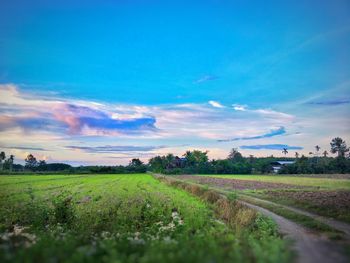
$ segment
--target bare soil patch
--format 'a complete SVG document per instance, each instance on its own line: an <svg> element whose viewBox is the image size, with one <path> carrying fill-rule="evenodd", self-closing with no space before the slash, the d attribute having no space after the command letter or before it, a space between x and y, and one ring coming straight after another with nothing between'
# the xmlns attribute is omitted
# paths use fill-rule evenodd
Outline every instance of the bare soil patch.
<svg viewBox="0 0 350 263"><path fill-rule="evenodd" d="M266 182L252 181L236 179L224 178L217 178L206 176L182 175L174 176L179 179L189 180L200 184L204 184L212 186L226 189L231 190L245 190L252 189L250 190L273 189L300 189L311 188L298 185L275 183Z"/></svg>
<svg viewBox="0 0 350 263"><path fill-rule="evenodd" d="M303 202L317 206L321 207L326 206L327 208L342 209L350 209L350 191L266 191L265 193L269 196L275 198L287 198L292 199L299 202Z"/></svg>

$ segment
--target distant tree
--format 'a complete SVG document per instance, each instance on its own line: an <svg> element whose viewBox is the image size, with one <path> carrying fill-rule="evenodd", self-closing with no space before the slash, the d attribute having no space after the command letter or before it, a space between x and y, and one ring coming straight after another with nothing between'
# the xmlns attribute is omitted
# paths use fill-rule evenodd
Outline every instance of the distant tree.
<svg viewBox="0 0 350 263"><path fill-rule="evenodd" d="M326 150L322 153L324 157L327 157L328 153L329 154Z"/></svg>
<svg viewBox="0 0 350 263"><path fill-rule="evenodd" d="M297 152L295 152L295 158L298 159L299 157L299 153Z"/></svg>
<svg viewBox="0 0 350 263"><path fill-rule="evenodd" d="M232 149L229 154L227 158L229 160L235 162L242 162L244 159L242 155L237 149L238 148L232 148Z"/></svg>
<svg viewBox="0 0 350 263"><path fill-rule="evenodd" d="M172 154L170 153L166 155L164 159L165 168L168 169L175 168L176 166L175 160L175 156Z"/></svg>
<svg viewBox="0 0 350 263"><path fill-rule="evenodd" d="M35 170L35 169L38 165L37 159L33 156L35 155L30 154L26 157L25 162L25 168L31 170Z"/></svg>
<svg viewBox="0 0 350 263"><path fill-rule="evenodd" d="M46 168L48 168L45 160L39 160L39 162L37 164L37 170L41 171L45 171L49 169Z"/></svg>
<svg viewBox="0 0 350 263"><path fill-rule="evenodd" d="M6 155L5 152L2 151L0 154L0 170L3 170L4 160L6 159Z"/></svg>
<svg viewBox="0 0 350 263"><path fill-rule="evenodd" d="M208 151L203 152L198 150L193 150L195 151L187 151L184 155L184 156L186 159L186 164L189 166L194 166L198 167L198 166L207 162L208 162L208 155L207 157Z"/></svg>
<svg viewBox="0 0 350 263"><path fill-rule="evenodd" d="M134 172L141 173L146 172L147 168L140 159L136 158L135 158L133 159L132 159L127 167L127 170L130 172Z"/></svg>
<svg viewBox="0 0 350 263"><path fill-rule="evenodd" d="M143 163L140 159L136 158L135 158L131 160L129 164L131 166L137 167L142 165Z"/></svg>
<svg viewBox="0 0 350 263"><path fill-rule="evenodd" d="M321 148L321 147L317 145L315 146L316 152L319 152Z"/></svg>
<svg viewBox="0 0 350 263"><path fill-rule="evenodd" d="M7 161L8 161L9 169L11 173L13 169L14 158L14 155L10 155L10 156Z"/></svg>
<svg viewBox="0 0 350 263"><path fill-rule="evenodd" d="M156 156L152 158L148 161L149 165L152 171L156 172L161 173L164 171L165 167L163 160L164 159L160 156Z"/></svg>
<svg viewBox="0 0 350 263"><path fill-rule="evenodd" d="M50 163L45 165L47 171L70 171L72 169L71 165L63 163Z"/></svg>
<svg viewBox="0 0 350 263"><path fill-rule="evenodd" d="M318 160L319 152L321 148L320 146L316 145L315 148L316 152L315 156L316 154L316 161L318 164Z"/></svg>
<svg viewBox="0 0 350 263"><path fill-rule="evenodd" d="M333 138L330 144L331 146L331 153L337 153L338 155L338 157L344 157L346 152L350 151L349 150L347 147L346 142L342 139L339 137L335 137L337 138Z"/></svg>
<svg viewBox="0 0 350 263"><path fill-rule="evenodd" d="M282 153L286 156L287 153L288 155L288 151L287 148L283 148Z"/></svg>
<svg viewBox="0 0 350 263"><path fill-rule="evenodd" d="M44 160L39 160L39 161L38 165L41 166L42 166L46 165L46 161Z"/></svg>

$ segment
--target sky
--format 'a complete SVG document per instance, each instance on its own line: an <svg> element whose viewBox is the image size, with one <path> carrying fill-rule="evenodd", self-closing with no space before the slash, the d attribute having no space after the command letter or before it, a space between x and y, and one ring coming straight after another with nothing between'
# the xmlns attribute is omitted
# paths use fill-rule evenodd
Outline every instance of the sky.
<svg viewBox="0 0 350 263"><path fill-rule="evenodd" d="M290 157L297 152L308 155L318 144L322 151L329 150L329 141L338 135L350 143L350 4L349 0L287 1L230 1L226 0L158 1L110 1L75 1L1 0L0 5L0 148L8 154L13 154L20 164L28 153L48 162L66 162L74 165L107 164L127 164L131 158L140 158L145 161L156 155L171 153L181 155L187 150L208 150L210 158L226 158L231 148L238 148L245 156L282 156L281 149L288 148Z"/></svg>

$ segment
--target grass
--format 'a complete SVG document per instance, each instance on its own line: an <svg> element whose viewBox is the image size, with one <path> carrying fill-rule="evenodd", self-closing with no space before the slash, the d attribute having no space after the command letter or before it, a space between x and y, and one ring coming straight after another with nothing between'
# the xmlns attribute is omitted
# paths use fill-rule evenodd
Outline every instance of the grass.
<svg viewBox="0 0 350 263"><path fill-rule="evenodd" d="M243 262L287 262L291 260L291 255L287 248L287 244L280 237L273 222L260 216L251 215L246 219L249 212L230 213L226 221L231 223L224 224L216 219L219 213L212 204L219 202L214 192L207 192L203 200L189 193L198 194L203 190L195 187L183 190L185 186L172 187L160 182L146 173L134 175L57 175L0 176L0 262L163 262L226 262L230 261ZM222 211L229 211L229 203L221 203Z"/></svg>
<svg viewBox="0 0 350 263"><path fill-rule="evenodd" d="M300 186L314 187L322 189L333 190L350 190L350 180L348 179L319 178L305 177L290 176L280 175L202 175L204 176L208 176L220 178L236 179L243 180L264 182L273 183L290 184Z"/></svg>
<svg viewBox="0 0 350 263"><path fill-rule="evenodd" d="M245 193L258 198L267 200L275 203L299 208L308 211L315 213L315 214L327 217L334 218L338 220L350 223L350 205L348 199L343 199L336 196L338 195L345 194L344 192L334 191L312 191L290 190L281 190L277 191L273 190L268 191L264 190L258 191L250 191ZM310 195L307 199L304 195L305 194Z"/></svg>
<svg viewBox="0 0 350 263"><path fill-rule="evenodd" d="M290 220L310 229L323 234L327 235L330 239L342 239L343 233L323 223L316 220L311 217L299 214L281 206L258 201L247 196L240 196L240 199L267 209L274 213L279 215Z"/></svg>

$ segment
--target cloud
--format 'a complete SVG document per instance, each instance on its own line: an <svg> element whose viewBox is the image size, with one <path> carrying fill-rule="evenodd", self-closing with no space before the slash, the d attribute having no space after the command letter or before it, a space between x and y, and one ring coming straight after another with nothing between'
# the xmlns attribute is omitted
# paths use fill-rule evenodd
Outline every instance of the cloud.
<svg viewBox="0 0 350 263"><path fill-rule="evenodd" d="M262 115L268 118L272 118L290 120L294 119L294 116L292 115L277 111L276 111L269 109L258 109L256 110L251 110L254 112Z"/></svg>
<svg viewBox="0 0 350 263"><path fill-rule="evenodd" d="M153 132L157 130L155 126L156 120L153 116L138 114L124 114L129 110L124 107L123 116L119 118L117 112L106 105L90 101L84 101L61 99L50 97L45 98L36 94L25 93L13 85L0 85L0 132L17 128L19 128L26 132L43 130L55 133L67 133L71 135L110 135L133 134L139 134L147 132Z"/></svg>
<svg viewBox="0 0 350 263"><path fill-rule="evenodd" d="M98 130L105 131L132 132L142 131L149 130L155 130L155 124L156 120L152 117L123 119L113 118L113 116L106 113L100 110L95 109L84 106L73 105L73 104L62 103L54 109L54 115L56 119L67 125L71 133L75 134L81 132L85 126L86 127Z"/></svg>
<svg viewBox="0 0 350 263"><path fill-rule="evenodd" d="M77 100L34 94L24 91L15 86L0 85L0 131L18 135L20 130L24 134L31 132L35 134L44 132L61 137L81 136L115 137L151 139L170 138L175 140L193 138L201 138L217 140L224 137L228 134L238 137L242 134L242 127L259 134L264 132L264 127L284 127L289 125L294 116L272 110L264 109L251 110L247 108L243 111L235 111L215 101L210 101L210 105L198 103L155 105L151 106L103 103L85 100Z"/></svg>
<svg viewBox="0 0 350 263"><path fill-rule="evenodd" d="M210 105L216 108L225 108L225 106L224 106L218 102L212 100L208 102Z"/></svg>
<svg viewBox="0 0 350 263"><path fill-rule="evenodd" d="M292 120L294 117L292 115L277 111L269 109L249 109L247 105L233 104L232 105L233 109L236 111L240 111L253 113L261 115L268 118L280 118Z"/></svg>
<svg viewBox="0 0 350 263"><path fill-rule="evenodd" d="M123 152L147 152L152 151L158 149L165 148L168 146L115 146L111 145L99 146L75 146L69 145L71 146L65 146L65 148L73 150L81 150L86 152L95 153L104 153Z"/></svg>
<svg viewBox="0 0 350 263"><path fill-rule="evenodd" d="M214 80L218 79L218 77L213 75L206 75L196 80L194 83L198 84Z"/></svg>
<svg viewBox="0 0 350 263"><path fill-rule="evenodd" d="M266 144L264 145L243 145L239 147L242 149L259 150L283 150L283 148L287 148L289 150L302 150L303 148L304 147L296 146L291 146L283 144Z"/></svg>
<svg viewBox="0 0 350 263"><path fill-rule="evenodd" d="M312 101L307 103L307 104L314 105L332 106L347 104L349 104L350 103L350 99L337 99L333 100L329 100L317 101Z"/></svg>
<svg viewBox="0 0 350 263"><path fill-rule="evenodd" d="M247 109L246 110L246 105L233 104L232 107L235 109L233 110L240 111L246 111Z"/></svg>
<svg viewBox="0 0 350 263"><path fill-rule="evenodd" d="M0 148L9 149L24 150L40 151L48 151L50 150L38 147L17 146L0 146Z"/></svg>
<svg viewBox="0 0 350 263"><path fill-rule="evenodd" d="M270 130L270 132L261 135L253 136L243 137L239 137L231 139L217 140L220 142L238 141L241 140L253 140L257 139L268 138L276 136L285 134L286 132L285 127L281 126L282 127L278 127L280 128Z"/></svg>

